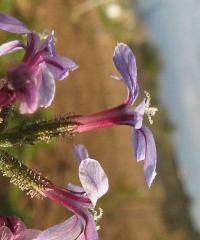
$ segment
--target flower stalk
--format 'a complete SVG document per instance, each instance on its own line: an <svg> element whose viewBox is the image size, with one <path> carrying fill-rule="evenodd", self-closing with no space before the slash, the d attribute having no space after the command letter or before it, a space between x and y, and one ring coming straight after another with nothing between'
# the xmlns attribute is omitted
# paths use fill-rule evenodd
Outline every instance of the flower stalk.
<svg viewBox="0 0 200 240"><path fill-rule="evenodd" d="M40 197L43 195L41 190L42 190L47 186L48 180L45 178L40 175L42 174L37 173L34 171L28 168L23 164L15 158L4 151L0 151L0 170L3 174L3 176L8 176L6 177L10 178L10 182L17 186L22 190L27 192L27 195L30 195L31 197L38 196L36 197Z"/></svg>
<svg viewBox="0 0 200 240"><path fill-rule="evenodd" d="M17 146L25 144L34 144L37 142L43 142L50 143L56 137L63 137L67 136L70 137L74 134L73 131L76 125L76 116L65 116L61 117L58 117L54 119L50 120L40 120L32 123L22 124L19 125L2 133L0 136L0 148L3 148Z"/></svg>
<svg viewBox="0 0 200 240"><path fill-rule="evenodd" d="M0 170L3 174L5 176L9 177L11 182L16 185L21 189L27 191L27 194L31 194L31 197L40 196L48 198L65 207L76 215L73 215L79 219L77 224L81 226L82 232L79 237L86 240L99 240L96 223L95 220L98 220L97 216L92 216L92 211L94 208L98 199L105 194L108 190L108 180L106 175L104 171L99 162L89 157L87 150L83 145L76 145L75 151L77 158L79 162L79 176L82 187L77 186L72 184L68 184L67 188L60 187L50 181L46 178L42 177L42 175L30 169L13 157L7 153L3 151L0 152ZM70 238L70 240L75 240L75 238Z"/></svg>

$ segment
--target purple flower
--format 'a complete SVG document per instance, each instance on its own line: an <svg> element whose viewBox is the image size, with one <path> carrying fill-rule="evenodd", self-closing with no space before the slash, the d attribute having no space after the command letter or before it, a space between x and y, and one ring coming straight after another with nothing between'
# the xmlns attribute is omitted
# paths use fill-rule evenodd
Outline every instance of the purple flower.
<svg viewBox="0 0 200 240"><path fill-rule="evenodd" d="M97 240L99 239L97 231L96 221L102 216L102 209L99 216L94 210L97 200L108 191L108 180L104 171L99 162L93 159L89 158L86 148L82 145L75 145L75 151L79 165L79 176L82 187L77 186L69 183L66 188L60 187L54 184L47 179L30 170L28 170L24 165L22 169L26 169L25 176L27 180L27 174L31 174L28 178L34 177L34 182L37 186L35 191L43 196L48 198L62 205L74 213L72 217L59 224L42 231L31 229L27 229L23 222L18 217L0 217L0 239L11 240L64 240ZM23 179L18 180L18 184L20 181L20 185L23 185ZM33 190L31 190L33 194Z"/></svg>
<svg viewBox="0 0 200 240"><path fill-rule="evenodd" d="M18 217L12 216L0 216L0 239L3 240L70 240L75 239L80 235L81 231L81 226L80 221L77 216L74 216L65 221L64 222L49 228L43 231L32 229L28 229L24 223Z"/></svg>
<svg viewBox="0 0 200 240"><path fill-rule="evenodd" d="M93 159L89 158L88 153L86 149L83 145L76 145L75 148L76 155L79 162L79 177L82 187L77 186L72 184L68 184L67 188L63 188L58 186L47 180L45 188L40 190L40 193L45 197L49 198L58 203L62 205L71 211L75 214L72 218L76 218L76 229L83 229L82 233L79 235L78 240L98 240L97 225L96 227L95 218L99 218L93 216L91 212L94 208L98 199L105 194L108 190L108 180L106 175L104 171L99 162ZM70 237L65 239L73 240L77 238ZM36 238L39 240L43 240L43 238Z"/></svg>
<svg viewBox="0 0 200 240"><path fill-rule="evenodd" d="M0 216L0 239L5 240L31 240L36 239L36 238L40 232L40 231L32 229L27 229L24 223L18 218L14 216L13 217L7 216Z"/></svg>
<svg viewBox="0 0 200 240"><path fill-rule="evenodd" d="M89 115L83 116L78 116L76 120L77 121L77 125L73 132L79 133L96 129L101 128L105 128L114 126L119 125L128 125L133 127L133 135L132 140L135 150L135 156L137 161L144 160L144 171L145 179L149 187L150 187L156 175L156 158L157 160L155 142L153 136L151 132L147 127L143 125L143 121L144 113L146 113L151 123L153 122L151 118L155 113L158 109L150 107L150 97L148 93L146 93L146 98L137 106L133 108L133 105L138 96L139 92L139 87L137 79L137 71L135 58L133 53L127 45L123 43L119 43L116 47L114 53L113 60L116 67L122 76L115 78L124 82L127 87L128 91L128 96L126 100L120 105L109 110Z"/></svg>
<svg viewBox="0 0 200 240"><path fill-rule="evenodd" d="M39 107L48 107L51 103L55 94L55 80L62 80L68 76L69 72L76 69L77 65L71 60L61 56L56 53L54 45L55 45L54 33L51 32L42 43L38 34L30 30L22 23L18 20L3 13L0 13L0 29L10 32L21 34L27 34L27 44L17 40L5 43L0 46L0 56L13 52L20 49L25 49L25 54L21 62L13 66L7 71L7 75L3 82L3 86L0 90L0 107L3 107L15 100L16 96L20 102L20 113L33 113Z"/></svg>

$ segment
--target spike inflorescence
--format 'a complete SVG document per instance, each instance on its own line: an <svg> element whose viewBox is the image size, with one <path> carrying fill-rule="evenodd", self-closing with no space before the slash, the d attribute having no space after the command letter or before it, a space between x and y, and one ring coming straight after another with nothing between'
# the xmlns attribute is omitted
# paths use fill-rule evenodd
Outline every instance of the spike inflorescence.
<svg viewBox="0 0 200 240"><path fill-rule="evenodd" d="M23 164L15 158L7 153L8 152L1 151L0 154L0 170L3 174L3 176L8 176L6 177L10 178L10 182L17 186L22 190L23 190L27 191L27 195L29 195L32 197L36 196L40 198L42 195L42 190L44 190L49 182L46 178L42 177L40 173L36 173L36 172L28 168Z"/></svg>

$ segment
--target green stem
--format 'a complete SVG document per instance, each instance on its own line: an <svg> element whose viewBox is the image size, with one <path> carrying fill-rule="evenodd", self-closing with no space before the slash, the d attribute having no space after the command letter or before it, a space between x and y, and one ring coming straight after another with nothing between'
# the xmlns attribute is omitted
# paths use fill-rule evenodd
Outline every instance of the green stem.
<svg viewBox="0 0 200 240"><path fill-rule="evenodd" d="M73 134L73 129L75 128L76 124L76 116L69 116L67 117L62 117L56 118L52 120L45 120L34 122L35 123L22 124L1 134L0 137L0 147L3 148L9 147L26 144L33 144L37 142L44 142L48 143L52 141L55 137L66 136L72 136Z"/></svg>
<svg viewBox="0 0 200 240"><path fill-rule="evenodd" d="M0 153L0 170L3 174L3 176L8 176L6 177L10 178L10 182L17 186L22 190L28 191L27 192L27 194L31 195L31 197L37 196L40 197L40 193L46 186L49 182L46 178L42 177L41 174L34 171L25 166L25 165L12 156L10 155L6 152L1 150Z"/></svg>

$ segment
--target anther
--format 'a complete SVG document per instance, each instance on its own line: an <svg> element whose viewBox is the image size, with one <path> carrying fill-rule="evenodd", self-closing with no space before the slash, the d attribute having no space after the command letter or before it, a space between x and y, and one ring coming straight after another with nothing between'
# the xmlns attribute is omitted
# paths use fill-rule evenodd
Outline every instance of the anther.
<svg viewBox="0 0 200 240"><path fill-rule="evenodd" d="M151 96L150 95L147 91L144 91L145 95L146 95L145 102L145 109L144 111L147 116L150 123L151 124L153 124L153 120L152 118L156 113L158 110L156 107L150 107Z"/></svg>

